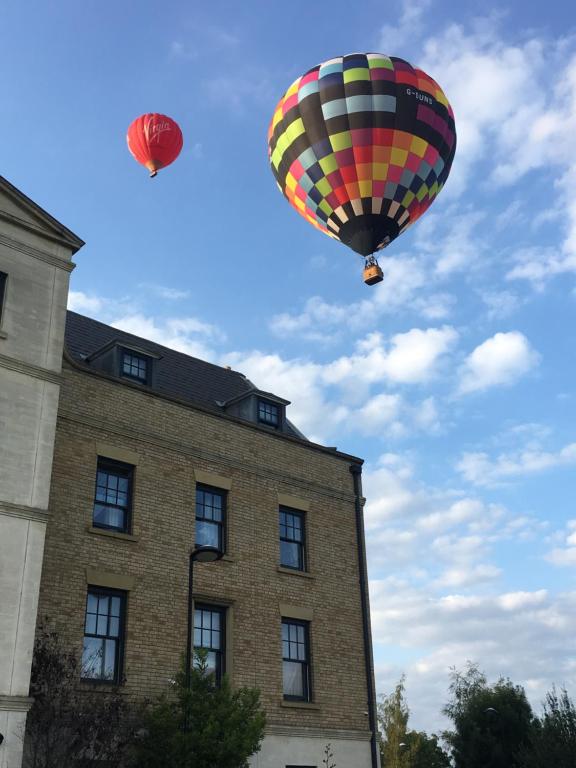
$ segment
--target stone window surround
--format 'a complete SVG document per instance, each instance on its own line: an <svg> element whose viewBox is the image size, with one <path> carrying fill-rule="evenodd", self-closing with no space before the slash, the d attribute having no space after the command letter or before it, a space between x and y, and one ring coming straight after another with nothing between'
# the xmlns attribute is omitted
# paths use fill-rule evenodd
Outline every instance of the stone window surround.
<svg viewBox="0 0 576 768"><path fill-rule="evenodd" d="M304 621L309 623L309 628L308 641L309 645L308 649L309 657L308 662L310 678L310 685L312 685L313 671L312 642L312 637L311 626L314 616L314 609L303 606L298 606L280 602L279 607L280 618L293 619ZM287 700L282 698L280 702L280 707L314 710L316 711L322 709L315 701L303 701Z"/></svg>
<svg viewBox="0 0 576 768"><path fill-rule="evenodd" d="M125 541L136 542L140 539L134 533L134 502L137 491L136 482L136 470L137 466L140 462L140 456L135 452L128 449L97 441L94 443L95 451L95 456L94 477L96 478L98 463L99 458L113 460L134 466L134 470L132 478L131 499L131 508L130 512L131 524L130 533L123 532L112 529L101 528L93 525L93 509L91 505L90 510L90 517L86 529L89 533L114 538Z"/></svg>
<svg viewBox="0 0 576 768"><path fill-rule="evenodd" d="M225 673L231 680L233 671L234 613L235 600L216 597L203 593L193 593L193 612L197 602L204 605L209 605L224 609L225 613L225 642L224 665Z"/></svg>

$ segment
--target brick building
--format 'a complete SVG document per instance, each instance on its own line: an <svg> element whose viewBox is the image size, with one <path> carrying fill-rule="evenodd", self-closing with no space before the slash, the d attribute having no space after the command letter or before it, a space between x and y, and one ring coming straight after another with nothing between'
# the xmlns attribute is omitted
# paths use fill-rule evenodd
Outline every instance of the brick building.
<svg viewBox="0 0 576 768"><path fill-rule="evenodd" d="M338 766L375 768L374 693L362 520L361 459L309 442L288 420L289 403L276 395L260 391L240 373L204 362L68 311L53 449L50 496L38 609L83 656L81 685L122 685L134 698L164 692L187 646L189 553L194 546L212 545L225 553L218 562L194 564L193 644L205 647L216 675L228 674L233 684L259 687L269 723L262 749L253 759L254 768L320 767L325 744L331 742Z"/></svg>

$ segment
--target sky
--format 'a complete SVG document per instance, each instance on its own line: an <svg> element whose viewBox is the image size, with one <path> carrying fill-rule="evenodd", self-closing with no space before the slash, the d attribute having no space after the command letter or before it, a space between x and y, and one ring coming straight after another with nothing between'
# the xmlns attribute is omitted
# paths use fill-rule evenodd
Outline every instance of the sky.
<svg viewBox="0 0 576 768"><path fill-rule="evenodd" d="M432 731L442 728L450 670L475 661L492 681L502 674L523 685L536 710L553 682L576 694L576 474L574 317L576 302L576 23L569 2L537 3L533 0L474 3L441 0L273 3L264 1L187 3L4 0L0 9L0 173L87 242L76 257L69 304L72 309L150 339L245 373L258 386L293 401L287 415L309 438L364 458L364 488L377 690L387 694L404 673L412 727ZM359 257L300 218L278 191L268 164L266 134L276 103L294 79L322 60L359 50L403 57L437 79L454 107L459 146L448 183L429 211L382 254L385 282L370 289L362 283ZM154 111L169 114L183 127L185 146L178 161L152 181L126 150L125 129L137 115Z"/></svg>

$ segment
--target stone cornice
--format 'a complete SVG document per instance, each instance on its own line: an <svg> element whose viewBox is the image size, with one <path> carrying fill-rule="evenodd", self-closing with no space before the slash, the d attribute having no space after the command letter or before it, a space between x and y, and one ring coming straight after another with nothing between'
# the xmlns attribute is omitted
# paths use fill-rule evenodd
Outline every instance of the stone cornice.
<svg viewBox="0 0 576 768"><path fill-rule="evenodd" d="M224 467L247 471L256 476L264 477L289 484L291 486L297 485L302 493L306 488L315 494L352 503L356 500L354 494L336 491L331 487L308 481L283 472L265 468L262 464L239 460L214 453L198 446L192 446L188 443L174 438L159 435L141 428L135 429L126 424L121 424L116 421L93 417L83 414L74 413L66 409L65 405L61 404L58 415L58 419L72 423L79 424L115 434L126 440L131 444L136 440L147 443L179 453L190 456Z"/></svg>
<svg viewBox="0 0 576 768"><path fill-rule="evenodd" d="M66 261L54 255L49 253L25 244L4 234L0 234L0 243L12 249L23 253L51 265L62 269L68 272L72 272L76 265L70 261ZM11 218L8 214L0 211L0 219L10 220ZM17 221L19 226L23 224L18 220L14 220Z"/></svg>
<svg viewBox="0 0 576 768"><path fill-rule="evenodd" d="M0 367L37 378L60 386L62 380L62 375L53 371L41 367L34 364L19 360L0 354Z"/></svg>
<svg viewBox="0 0 576 768"><path fill-rule="evenodd" d="M343 740L370 741L371 735L370 731L340 729L318 728L298 726L293 727L291 726L269 723L266 728L266 734L271 735L294 737L315 738L319 738L331 740Z"/></svg>
<svg viewBox="0 0 576 768"><path fill-rule="evenodd" d="M0 514L6 515L12 517L16 517L45 523L48 521L50 514L48 510L29 506L9 503L4 501L0 501Z"/></svg>
<svg viewBox="0 0 576 768"><path fill-rule="evenodd" d="M13 696L4 694L0 694L0 711L10 711L27 712L31 707L34 702L34 699L30 697L20 696Z"/></svg>

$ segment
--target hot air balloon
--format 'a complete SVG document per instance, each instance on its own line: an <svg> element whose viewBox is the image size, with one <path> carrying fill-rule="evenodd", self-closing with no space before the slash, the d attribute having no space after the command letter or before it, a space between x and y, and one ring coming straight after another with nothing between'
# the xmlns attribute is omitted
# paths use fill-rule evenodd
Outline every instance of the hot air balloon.
<svg viewBox="0 0 576 768"><path fill-rule="evenodd" d="M130 124L127 134L127 141L129 150L136 160L149 170L151 178L157 175L158 170L169 165L178 157L183 145L182 133L177 123L170 117L155 113L148 113L137 118Z"/></svg>
<svg viewBox="0 0 576 768"><path fill-rule="evenodd" d="M457 148L453 110L441 88L430 76L401 59L377 53L366 53L333 58L311 69L289 87L275 110L268 132L269 160L279 188L298 212L317 229L347 245L365 259L364 280L369 286L381 281L383 275L374 254L387 246L423 214L444 186Z"/></svg>

